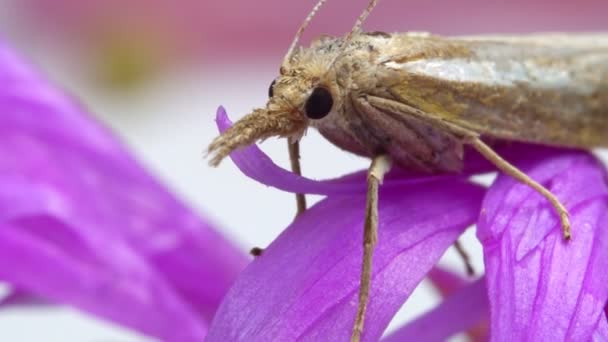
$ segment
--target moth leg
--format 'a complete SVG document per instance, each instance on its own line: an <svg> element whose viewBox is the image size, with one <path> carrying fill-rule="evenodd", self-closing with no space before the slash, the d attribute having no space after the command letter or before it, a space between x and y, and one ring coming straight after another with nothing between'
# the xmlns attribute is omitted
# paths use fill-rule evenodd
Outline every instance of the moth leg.
<svg viewBox="0 0 608 342"><path fill-rule="evenodd" d="M502 158L479 138L478 133L462 127L457 124L446 121L436 114L425 112L421 110L396 101L374 96L367 96L367 100L374 106L382 109L388 113L398 117L404 115L412 115L435 125L455 135L463 138L465 142L471 145L487 159L504 172L515 179L531 187L548 200L552 205L559 216L562 227L563 235L564 239L568 240L571 238L570 223L567 210L555 195L521 171L507 161Z"/></svg>
<svg viewBox="0 0 608 342"><path fill-rule="evenodd" d="M454 241L454 246L456 250L464 264L466 269L467 275L471 276L475 276L475 271L471 263L469 254L467 252L462 245L459 240Z"/></svg>
<svg viewBox="0 0 608 342"><path fill-rule="evenodd" d="M487 145L478 137L469 137L467 142L473 146L476 150L501 170L515 179L531 187L548 200L552 205L558 214L560 218L564 239L568 241L571 237L571 226L568 211L555 195L550 191L498 155L492 148Z"/></svg>
<svg viewBox="0 0 608 342"><path fill-rule="evenodd" d="M300 154L299 141L296 140L292 141L289 139L287 139L288 149L290 161L292 172L298 175L301 175ZM305 195L299 193L295 195L296 199L297 208L296 217L305 211L307 206L306 201Z"/></svg>
<svg viewBox="0 0 608 342"><path fill-rule="evenodd" d="M299 144L298 140L292 141L288 139L287 143L291 167L292 172L298 175L301 175ZM299 193L295 195L296 197L296 201L297 209L296 214L294 218L296 217L305 211L307 207L305 195ZM249 252L249 254L255 257L261 256L264 252L264 248L259 247L255 246Z"/></svg>
<svg viewBox="0 0 608 342"><path fill-rule="evenodd" d="M373 252L377 241L378 227L378 191L385 174L390 170L391 164L390 156L385 155L381 155L373 158L372 162L368 171L367 184L366 209L365 213L363 250L364 249L361 275L360 282L358 307L355 321L351 337L351 342L356 342L360 341L364 323L365 313L367 308L371 283L371 274Z"/></svg>

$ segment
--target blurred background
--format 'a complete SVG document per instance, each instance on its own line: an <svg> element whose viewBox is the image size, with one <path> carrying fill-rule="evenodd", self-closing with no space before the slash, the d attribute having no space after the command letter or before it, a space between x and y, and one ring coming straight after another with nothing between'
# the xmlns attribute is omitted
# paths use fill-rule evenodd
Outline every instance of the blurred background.
<svg viewBox="0 0 608 342"><path fill-rule="evenodd" d="M270 82L277 76L279 64L296 30L313 5L313 1L246 0L0 0L0 34L38 66L59 85L80 99L98 119L111 127L132 150L139 160L181 198L206 217L212 220L245 251L254 246L266 246L290 223L295 211L293 196L258 184L244 177L229 160L216 169L207 166L202 153L217 132L214 122L215 109L222 104L234 120L265 103ZM537 0L489 1L485 0L431 1L383 0L364 25L365 30L398 31L428 31L440 34L520 33L538 31L608 31L608 2L604 0L559 1ZM150 341L144 337L93 319L67 308L38 307L0 310L0 341ZM310 131L302 143L303 174L313 178L335 177L350 171L367 168L367 161L340 151L319 137L316 132ZM350 29L367 0L332 0L319 13L304 36L303 45L320 34L342 35ZM416 294L397 319L406 320L433 306L437 300L430 289L424 288ZM286 142L271 139L262 146L280 165L288 166ZM475 268L481 273L483 264L480 247L471 228L465 235L464 244L472 255ZM463 273L463 266L451 249L442 262Z"/></svg>

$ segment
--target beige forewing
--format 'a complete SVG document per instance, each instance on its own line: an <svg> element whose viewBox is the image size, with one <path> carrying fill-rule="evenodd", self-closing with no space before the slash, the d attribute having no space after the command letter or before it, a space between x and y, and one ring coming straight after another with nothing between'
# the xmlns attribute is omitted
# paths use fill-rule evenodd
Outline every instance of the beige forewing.
<svg viewBox="0 0 608 342"><path fill-rule="evenodd" d="M608 35L539 35L524 37L501 37L497 36L452 38L412 36L404 35L393 35L394 45L404 47L391 52L392 56L381 63L389 70L390 94L397 100L426 112L438 115L443 119L464 128L492 137L547 144L580 147L608 147Z"/></svg>

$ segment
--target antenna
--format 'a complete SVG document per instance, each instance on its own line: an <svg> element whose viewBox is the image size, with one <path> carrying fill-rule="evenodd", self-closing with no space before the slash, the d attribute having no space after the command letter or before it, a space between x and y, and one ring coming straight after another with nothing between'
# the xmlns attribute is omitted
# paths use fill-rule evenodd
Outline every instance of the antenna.
<svg viewBox="0 0 608 342"><path fill-rule="evenodd" d="M358 18L354 26L347 36L346 36L344 41L344 45L347 45L350 40L351 40L353 35L358 32L359 32L364 22L369 15L376 6L379 0L370 0L367 7L366 8L361 14Z"/></svg>
<svg viewBox="0 0 608 342"><path fill-rule="evenodd" d="M372 11L376 6L379 0L370 0L366 8L360 15L357 19L351 31L347 34L342 43L340 52L335 57L330 64L330 69L337 59L341 56L348 45L352 39L353 36L360 31L362 26L364 22Z"/></svg>
<svg viewBox="0 0 608 342"><path fill-rule="evenodd" d="M303 33L318 11L327 0L318 0L318 1L303 22L296 33L295 37L291 44L283 61L283 67L289 61Z"/></svg>

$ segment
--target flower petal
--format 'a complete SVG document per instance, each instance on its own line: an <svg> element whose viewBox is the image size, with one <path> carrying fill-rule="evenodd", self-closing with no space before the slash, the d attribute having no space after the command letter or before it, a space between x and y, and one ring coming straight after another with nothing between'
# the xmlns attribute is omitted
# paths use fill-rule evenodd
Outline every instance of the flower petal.
<svg viewBox="0 0 608 342"><path fill-rule="evenodd" d="M462 332L474 327L488 317L489 309L486 289L485 288L485 280L482 278L471 284L465 286L461 289L448 297L436 307L410 323L396 331L382 340L384 342L413 341L445 341L451 336L457 333Z"/></svg>
<svg viewBox="0 0 608 342"><path fill-rule="evenodd" d="M348 340L355 316L362 252L362 230L364 217L365 199L363 195L329 197L305 212L285 231L243 272L222 303L213 321L208 341L261 340L287 341L294 340ZM380 196L380 214L379 241L375 251L371 295L363 338L367 341L378 340L394 314L443 253L477 216L479 201L484 191L481 187L464 182L448 181L404 186L383 187Z"/></svg>
<svg viewBox="0 0 608 342"><path fill-rule="evenodd" d="M608 298L608 273L600 270L608 269L608 236L605 232L605 226L608 219L608 190L605 173L601 164L589 154L574 152L565 152L519 165L526 173L546 186L564 202L571 215L573 239L567 242L563 240L559 223L553 209L547 201L531 189L504 175L499 176L485 198L478 228L478 237L483 242L491 311L491 335L500 340L590 340L605 319L604 308Z"/></svg>
<svg viewBox="0 0 608 342"><path fill-rule="evenodd" d="M10 242L15 245L23 243L24 253L34 253L38 245L62 255L47 260L37 255L27 256L41 262L31 264L29 273L23 274L17 264L2 270L2 279L57 302L69 302L91 312L104 311L105 299L93 297L99 307L97 311L88 303L68 300L84 288L73 278L83 274L90 278L80 280L91 286L95 279L108 282L142 281L132 287L141 286L143 291L157 282L167 285L160 299L166 298L165 309L157 308L159 316L182 317L185 328L189 321L183 317L189 312L199 320L210 320L227 289L247 262L247 258L203 220L198 217L137 164L121 144L103 127L87 116L83 109L39 77L5 45L0 41L0 80L3 85L0 91L0 222L12 227L7 239L22 238L27 240ZM54 268L55 261L67 268L57 274L64 286L59 293L39 286L45 270ZM131 312L145 307L128 308L138 302L133 299L134 303L112 306L112 310ZM18 248L3 250L3 258L14 260L10 253L16 253ZM114 270L118 274L105 280L105 273ZM179 320L173 328L179 330ZM97 270L99 275L87 274ZM87 272L81 272L79 268L87 268ZM182 314L176 311L181 306Z"/></svg>

